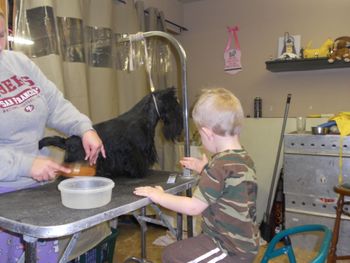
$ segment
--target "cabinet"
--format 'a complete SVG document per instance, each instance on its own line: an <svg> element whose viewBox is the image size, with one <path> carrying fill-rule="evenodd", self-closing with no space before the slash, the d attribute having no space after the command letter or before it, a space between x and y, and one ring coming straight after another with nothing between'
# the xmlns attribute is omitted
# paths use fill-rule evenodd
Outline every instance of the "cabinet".
<svg viewBox="0 0 350 263"><path fill-rule="evenodd" d="M329 63L327 59L328 58L316 58L314 59L304 59L282 60L275 60L267 61L265 62L266 66L266 69L272 72L298 71L316 70L327 69L332 69L350 67L350 62L338 61L333 62L335 63Z"/></svg>
<svg viewBox="0 0 350 263"><path fill-rule="evenodd" d="M311 135L310 133L300 134L293 133L285 135L284 144L284 183L285 205L285 223L287 228L299 225L318 223L326 225L332 230L335 219L335 210L337 199L337 195L333 190L334 185L338 184L339 171L343 171L343 182L350 182L350 141L350 136L345 137L341 143L340 135ZM350 243L350 218L345 218L341 225L340 236L337 250L339 254L350 254L350 248L348 244ZM300 235L291 242L295 245L310 250L314 249L318 241L316 236L304 235ZM339 165L340 151L342 151L342 158L343 166L341 170Z"/></svg>

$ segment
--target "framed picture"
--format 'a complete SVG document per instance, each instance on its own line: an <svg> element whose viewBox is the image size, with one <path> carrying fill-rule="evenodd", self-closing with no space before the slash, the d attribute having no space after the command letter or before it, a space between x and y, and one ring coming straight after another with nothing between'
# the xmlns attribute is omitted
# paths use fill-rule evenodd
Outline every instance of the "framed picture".
<svg viewBox="0 0 350 263"><path fill-rule="evenodd" d="M286 58L287 55L291 58L299 58L300 53L301 37L300 35L291 35L287 32L286 32L283 37L279 37L278 42L278 52L277 57L280 58Z"/></svg>

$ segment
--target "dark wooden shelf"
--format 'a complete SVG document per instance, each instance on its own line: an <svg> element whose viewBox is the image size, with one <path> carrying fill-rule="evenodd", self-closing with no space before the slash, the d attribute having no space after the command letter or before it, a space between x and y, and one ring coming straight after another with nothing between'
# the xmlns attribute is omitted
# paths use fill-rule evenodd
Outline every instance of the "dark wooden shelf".
<svg viewBox="0 0 350 263"><path fill-rule="evenodd" d="M304 59L282 60L275 60L267 61L265 62L266 66L266 69L272 72L298 71L316 70L327 69L332 69L350 67L350 62L338 61L333 62L335 63L329 63L327 59L328 58L319 58L317 59Z"/></svg>

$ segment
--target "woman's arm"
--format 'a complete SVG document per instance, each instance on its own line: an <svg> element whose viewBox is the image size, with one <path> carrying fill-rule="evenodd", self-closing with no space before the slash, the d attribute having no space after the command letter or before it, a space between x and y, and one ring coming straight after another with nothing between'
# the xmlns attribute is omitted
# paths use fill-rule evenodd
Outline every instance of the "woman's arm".
<svg viewBox="0 0 350 263"><path fill-rule="evenodd" d="M35 63L23 54L19 54L27 72L29 80L28 81L32 87L38 87L40 90L40 95L46 102L48 113L47 126L55 129L68 135L75 135L82 136L87 131L92 128L92 122L87 116L83 114L69 101L65 99L62 93L53 82L49 80Z"/></svg>
<svg viewBox="0 0 350 263"><path fill-rule="evenodd" d="M25 177L30 177L29 173L35 156L33 155L23 153L12 149L8 147L1 147L0 152L1 165L0 166L0 181L8 182L15 181L21 176Z"/></svg>
<svg viewBox="0 0 350 263"><path fill-rule="evenodd" d="M63 166L48 158L44 157L36 156L33 154L25 154L20 151L12 150L8 148L3 147L0 151L1 166L0 167L0 181L7 182L12 182L16 181L21 177L30 177L37 181L45 181L54 179L56 176L62 172L69 173L70 169Z"/></svg>

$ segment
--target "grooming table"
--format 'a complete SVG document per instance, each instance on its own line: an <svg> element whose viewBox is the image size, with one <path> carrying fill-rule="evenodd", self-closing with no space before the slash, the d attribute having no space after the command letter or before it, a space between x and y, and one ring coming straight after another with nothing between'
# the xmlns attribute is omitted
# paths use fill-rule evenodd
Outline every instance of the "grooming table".
<svg viewBox="0 0 350 263"><path fill-rule="evenodd" d="M197 178L190 176L181 176L181 174L177 174L177 178L175 183L167 184L168 176L176 172L156 171L152 170L150 174L144 178L136 179L117 178L112 193L112 198L110 203L102 207L91 209L81 210L68 208L62 205L60 193L57 187L60 180L36 188L26 189L1 195L0 202L0 227L7 230L23 235L26 247L25 260L26 263L36 262L36 243L38 239L56 238L73 235L73 237L67 247L68 253L67 257L73 248L80 232L103 222L114 219L121 215L129 213L152 204L149 198L135 196L133 193L135 187L148 185L152 186L161 185L167 193L178 194L193 187L197 182ZM60 262L66 262L65 252Z"/></svg>

